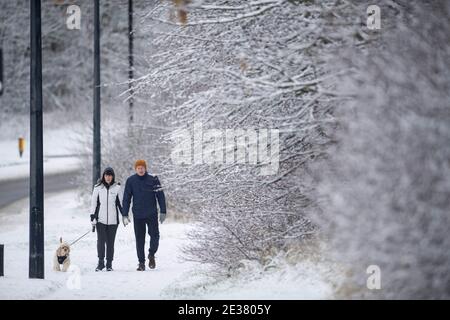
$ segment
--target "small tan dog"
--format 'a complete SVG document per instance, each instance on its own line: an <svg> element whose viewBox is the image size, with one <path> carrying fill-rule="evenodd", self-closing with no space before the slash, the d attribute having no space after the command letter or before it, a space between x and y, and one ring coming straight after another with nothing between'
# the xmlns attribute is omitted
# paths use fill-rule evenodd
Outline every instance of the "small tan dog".
<svg viewBox="0 0 450 320"><path fill-rule="evenodd" d="M61 271L66 272L70 266L70 247L67 243L62 241L62 237L61 236L59 246L55 253L54 260L54 271ZM62 264L62 268L61 270L61 266Z"/></svg>

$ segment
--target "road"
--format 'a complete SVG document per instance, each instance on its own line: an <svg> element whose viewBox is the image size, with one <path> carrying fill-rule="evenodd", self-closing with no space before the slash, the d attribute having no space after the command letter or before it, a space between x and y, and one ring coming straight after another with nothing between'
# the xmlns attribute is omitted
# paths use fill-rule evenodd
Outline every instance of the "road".
<svg viewBox="0 0 450 320"><path fill-rule="evenodd" d="M25 179L21 179L5 181L0 181L0 209L14 202L29 196L29 179L27 178ZM45 176L44 181L44 192L50 192L67 190L75 188L74 184L71 181L75 171L73 172L68 172L56 174Z"/></svg>

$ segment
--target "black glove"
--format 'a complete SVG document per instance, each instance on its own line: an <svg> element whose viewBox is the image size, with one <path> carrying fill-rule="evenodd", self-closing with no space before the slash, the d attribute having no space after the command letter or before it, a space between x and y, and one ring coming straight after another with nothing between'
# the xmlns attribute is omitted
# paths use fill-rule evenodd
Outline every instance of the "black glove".
<svg viewBox="0 0 450 320"><path fill-rule="evenodd" d="M95 232L96 222L97 224L97 219L96 219L94 214L92 214L90 215L92 227L92 232Z"/></svg>

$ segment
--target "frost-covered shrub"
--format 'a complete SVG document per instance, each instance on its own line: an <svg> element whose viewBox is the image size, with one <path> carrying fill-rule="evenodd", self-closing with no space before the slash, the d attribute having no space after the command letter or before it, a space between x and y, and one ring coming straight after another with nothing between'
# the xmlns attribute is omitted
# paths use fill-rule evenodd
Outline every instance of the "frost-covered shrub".
<svg viewBox="0 0 450 320"><path fill-rule="evenodd" d="M406 1L385 1L380 6L386 17L380 31L372 33L373 41L361 46L347 46L335 64L350 71L341 77L337 91L350 96L337 106L335 113L341 127L335 134L336 146L329 151L329 156L323 167L319 167L320 177L320 194L330 201L323 201L320 217L315 220L321 226L322 232L331 242L333 254L349 268L351 276L343 292L345 297L396 298L450 298L450 235L448 231L450 227L450 98L450 7L447 1L414 2ZM370 265L379 265L381 272L381 290L368 290L366 286L366 268Z"/></svg>
<svg viewBox="0 0 450 320"><path fill-rule="evenodd" d="M314 231L314 227L304 215L307 209L316 205L315 200L307 196L313 186L308 167L309 163L320 157L329 140L324 127L334 122L331 112L332 100L326 81L331 75L324 72L324 55L336 43L323 32L326 14L332 6L333 1L193 1L188 3L182 19L177 19L171 2L162 2L148 16L146 29L153 40L148 49L152 54L146 56L150 66L148 74L137 83L138 94L148 94L162 103L156 106L170 131L161 138L170 143L171 134L179 130L192 130L195 123L200 123L204 130L212 129L221 130L232 129L279 130L279 170L269 175L259 175L260 165L229 163L179 165L168 159L163 165L163 176L172 192L173 200L195 214L199 223L191 235L194 245L186 248L187 258L212 264L224 271L236 266L236 261L243 259L263 261L266 256L309 238Z"/></svg>

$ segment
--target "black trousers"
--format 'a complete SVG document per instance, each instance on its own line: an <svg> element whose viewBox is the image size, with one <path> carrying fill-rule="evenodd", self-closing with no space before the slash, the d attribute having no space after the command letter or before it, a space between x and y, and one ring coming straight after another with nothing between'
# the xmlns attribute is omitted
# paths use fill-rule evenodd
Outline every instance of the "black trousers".
<svg viewBox="0 0 450 320"><path fill-rule="evenodd" d="M104 260L105 256L105 246L106 248L106 254L107 266L111 266L113 260L114 252L114 246L115 238L118 226L119 225L108 225L100 223L96 223L97 237L97 248L98 256L99 260Z"/></svg>
<svg viewBox="0 0 450 320"><path fill-rule="evenodd" d="M146 226L148 229L148 233L150 237L150 241L149 254L153 255L157 252L159 245L159 240L160 236L159 232L158 217L156 214L155 216L150 218L144 219L134 219L134 227L136 242L136 249L139 263L145 263L145 248Z"/></svg>

